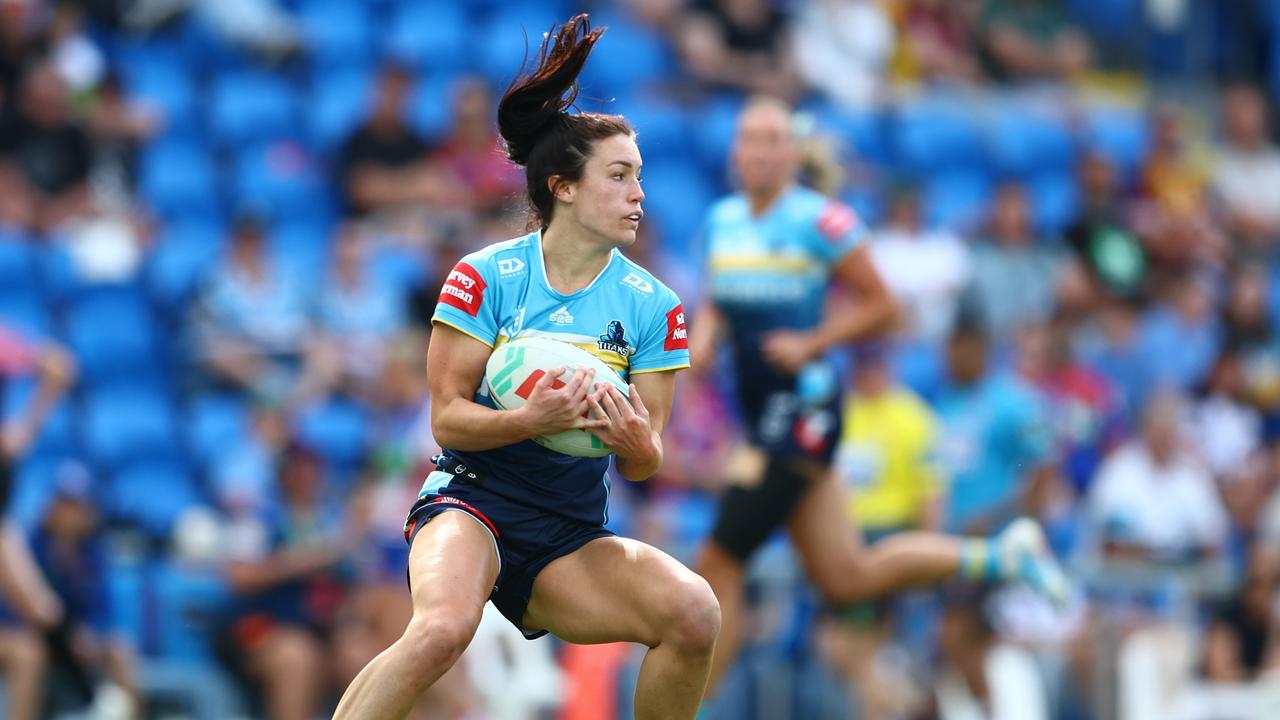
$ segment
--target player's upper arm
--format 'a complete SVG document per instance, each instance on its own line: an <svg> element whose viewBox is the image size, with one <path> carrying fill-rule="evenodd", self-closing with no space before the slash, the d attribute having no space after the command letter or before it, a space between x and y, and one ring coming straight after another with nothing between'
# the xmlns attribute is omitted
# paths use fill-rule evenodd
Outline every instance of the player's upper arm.
<svg viewBox="0 0 1280 720"><path fill-rule="evenodd" d="M433 399L433 414L446 408L450 402L458 398L471 401L484 376L486 365L492 351L488 346L466 333L446 324L437 324L432 333L427 359L429 388Z"/></svg>
<svg viewBox="0 0 1280 720"><path fill-rule="evenodd" d="M650 424L653 430L661 434L668 421L673 402L676 377L676 371L646 373L633 376L631 380L650 414Z"/></svg>
<svg viewBox="0 0 1280 720"><path fill-rule="evenodd" d="M865 226L855 211L846 204L829 199L819 212L809 235L812 251L829 266L838 266L856 249L862 245L867 231Z"/></svg>

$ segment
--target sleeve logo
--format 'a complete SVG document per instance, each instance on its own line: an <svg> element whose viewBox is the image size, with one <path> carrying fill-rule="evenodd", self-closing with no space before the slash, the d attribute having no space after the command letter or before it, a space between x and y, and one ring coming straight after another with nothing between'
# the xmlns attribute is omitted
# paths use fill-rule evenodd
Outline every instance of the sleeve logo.
<svg viewBox="0 0 1280 720"><path fill-rule="evenodd" d="M859 221L855 212L849 207L841 203L831 202L826 207L817 221L817 227L820 233L830 242L837 242L844 238L848 233L856 227Z"/></svg>
<svg viewBox="0 0 1280 720"><path fill-rule="evenodd" d="M667 329L663 347L664 351L687 350L688 346L687 331L683 306L681 303L666 313Z"/></svg>
<svg viewBox="0 0 1280 720"><path fill-rule="evenodd" d="M460 261L449 274L440 293L439 302L452 306L474 317L477 316L483 299L486 284L478 272L470 264Z"/></svg>

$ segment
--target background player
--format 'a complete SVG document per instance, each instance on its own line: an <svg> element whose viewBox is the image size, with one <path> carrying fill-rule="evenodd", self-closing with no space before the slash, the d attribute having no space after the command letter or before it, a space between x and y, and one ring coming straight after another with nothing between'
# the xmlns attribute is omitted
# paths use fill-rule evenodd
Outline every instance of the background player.
<svg viewBox="0 0 1280 720"><path fill-rule="evenodd" d="M453 268L437 304L428 359L435 437L445 449L406 522L414 615L402 638L372 661L353 682L337 709L337 718L403 718L416 698L456 661L473 636L487 598L530 638L550 632L567 641L581 643L632 641L650 646L636 686L636 718L693 718L703 693L719 623L719 609L707 583L663 552L604 530L608 500L607 459L572 458L543 448L529 439L571 428L589 428L615 451L617 472L632 481L650 477L663 463L661 434L673 399L674 372L689 365L683 313L675 294L616 250L633 243L641 215L640 158L630 126L619 116L566 113L575 95L577 76L602 31L589 31L585 15L579 15L547 38L537 70L513 82L499 105L498 122L511 160L525 166L535 232L470 254ZM599 356L631 378L630 402L606 382L593 391L593 374L579 368L565 387L553 390L547 373L520 410L498 410L479 390L491 348L517 335L533 333L596 344ZM602 420L582 418L588 407Z"/></svg>
<svg viewBox="0 0 1280 720"><path fill-rule="evenodd" d="M721 200L710 209L704 228L710 300L697 311L691 349L695 368L712 368L721 343L730 347L737 370L737 399L745 420L747 437L759 469L751 483L731 485L723 495L715 531L700 553L698 571L710 582L721 604L723 629L711 675L711 689L734 658L738 645L744 566L756 549L784 523L810 577L829 602L846 603L959 574L978 580L1020 579L1060 601L1065 592L1065 578L1045 550L1040 528L1030 521L1015 522L993 543L926 533L901 533L867 548L846 516L843 490L828 469L840 426L840 399L836 375L825 355L837 346L881 333L895 318L894 302L861 243L864 231L852 209L796 184L799 163L789 107L770 99L752 101L740 116L733 159L743 191ZM857 304L824 314L828 284L833 280L854 293Z"/></svg>

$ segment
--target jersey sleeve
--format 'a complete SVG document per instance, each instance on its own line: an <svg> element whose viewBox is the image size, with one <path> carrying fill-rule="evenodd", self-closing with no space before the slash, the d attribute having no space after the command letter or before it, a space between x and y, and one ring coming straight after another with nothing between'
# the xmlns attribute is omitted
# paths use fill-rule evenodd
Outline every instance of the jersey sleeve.
<svg viewBox="0 0 1280 720"><path fill-rule="evenodd" d="M487 276L488 263L467 255L450 272L443 286L431 322L449 326L491 347L495 344L499 330L496 290Z"/></svg>
<svg viewBox="0 0 1280 720"><path fill-rule="evenodd" d="M811 238L811 248L817 256L829 266L833 266L859 246L866 234L866 227L853 209L844 203L828 199L821 207L808 236Z"/></svg>
<svg viewBox="0 0 1280 720"><path fill-rule="evenodd" d="M654 301L659 303L660 310L651 320L630 360L630 373L660 372L690 367L684 308L676 294L668 289L663 288Z"/></svg>

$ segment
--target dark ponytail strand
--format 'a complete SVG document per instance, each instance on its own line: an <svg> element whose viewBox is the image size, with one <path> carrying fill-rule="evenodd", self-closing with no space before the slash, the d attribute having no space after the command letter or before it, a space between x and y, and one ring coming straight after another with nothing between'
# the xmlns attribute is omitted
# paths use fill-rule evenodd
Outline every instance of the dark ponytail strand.
<svg viewBox="0 0 1280 720"><path fill-rule="evenodd" d="M530 226L544 229L549 224L554 206L554 197L546 181L554 175L567 180L579 180L593 141L619 134L633 134L630 125L620 116L589 113L568 113L578 93L577 79L595 44L604 33L603 27L591 31L587 14L579 14L547 35L541 46L537 66L529 73L521 72L506 89L498 105L498 128L510 160L526 167L527 188L531 207Z"/></svg>

